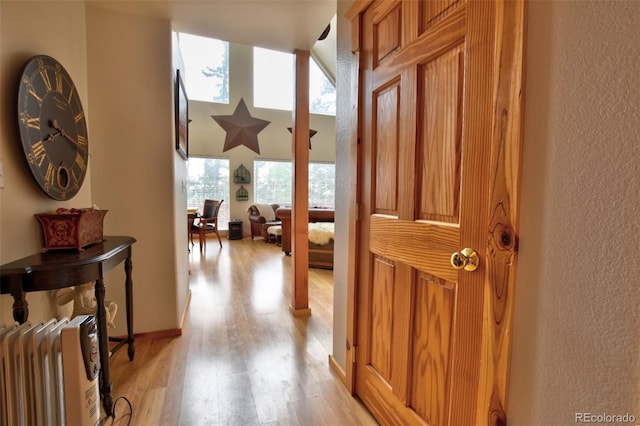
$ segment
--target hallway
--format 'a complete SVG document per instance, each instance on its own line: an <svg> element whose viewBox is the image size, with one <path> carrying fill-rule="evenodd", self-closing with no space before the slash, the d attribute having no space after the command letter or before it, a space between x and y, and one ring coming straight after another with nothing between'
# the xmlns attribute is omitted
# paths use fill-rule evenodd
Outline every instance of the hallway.
<svg viewBox="0 0 640 426"><path fill-rule="evenodd" d="M190 254L191 275L190 279L191 299L181 337L152 338L143 336L136 341L136 355L133 362L129 362L124 351L117 352L111 360L114 399L124 395L133 405L133 425L343 425L376 425L374 421L360 403L349 395L340 381L329 367L328 356L332 350L332 325L333 273L327 270L309 269L309 291L312 316L308 318L294 318L289 312L291 261L276 245L246 239L233 241L223 240L222 250L212 239L204 255L199 254L197 244ZM129 407L121 399L116 406L116 425L127 425Z"/></svg>

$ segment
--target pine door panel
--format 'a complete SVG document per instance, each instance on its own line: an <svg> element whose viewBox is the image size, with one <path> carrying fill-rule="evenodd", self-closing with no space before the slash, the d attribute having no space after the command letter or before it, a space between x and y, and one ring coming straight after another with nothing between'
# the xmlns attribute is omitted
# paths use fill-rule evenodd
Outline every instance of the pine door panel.
<svg viewBox="0 0 640 426"><path fill-rule="evenodd" d="M463 45L458 45L420 66L419 76L423 90L420 97L424 104L423 112L420 116L420 132L418 136L418 149L420 153L420 184L416 195L420 201L419 205L420 209L419 218L445 222L458 223L458 212L460 193L460 176L462 117L464 69L464 58Z"/></svg>
<svg viewBox="0 0 640 426"><path fill-rule="evenodd" d="M392 261L376 256L374 259L372 283L371 288L371 321L372 325L371 332L370 344L368 352L370 356L369 364L374 371L383 379L389 383L391 379L391 356L393 324L393 295L395 271L394 264Z"/></svg>
<svg viewBox="0 0 640 426"><path fill-rule="evenodd" d="M399 82L393 82L388 86L374 93L376 130L375 147L375 166L376 174L375 185L376 189L375 202L375 209L377 213L397 214L398 163L399 146L398 142L399 118L399 109L400 87Z"/></svg>
<svg viewBox="0 0 640 426"><path fill-rule="evenodd" d="M418 415L426 420L431 424L443 424L447 417L448 403L451 350L455 304L455 284L420 272L416 290L415 299L416 305L413 324L412 353L412 377L410 393L411 397L410 406Z"/></svg>
<svg viewBox="0 0 640 426"><path fill-rule="evenodd" d="M393 2L379 3L375 6L376 9L375 14L376 16L373 30L375 39L374 44L374 63L377 65L400 47L402 22L402 10L400 1Z"/></svg>

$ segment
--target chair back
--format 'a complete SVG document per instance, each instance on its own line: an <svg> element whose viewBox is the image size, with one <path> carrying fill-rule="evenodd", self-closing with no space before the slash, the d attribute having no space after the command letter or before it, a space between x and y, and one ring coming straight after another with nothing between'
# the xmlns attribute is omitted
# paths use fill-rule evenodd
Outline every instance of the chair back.
<svg viewBox="0 0 640 426"><path fill-rule="evenodd" d="M223 200L217 201L219 200L211 200L207 199L204 201L203 214L203 218L215 218L216 220Z"/></svg>
<svg viewBox="0 0 640 426"><path fill-rule="evenodd" d="M214 232L217 236L220 247L222 248L222 244L218 230L218 216L221 204L222 204L223 200L215 200L205 199L203 207L202 214L199 218L198 224L192 226L191 231L194 233L198 233L200 238L200 250L202 251L204 246L206 248L206 241L205 234Z"/></svg>

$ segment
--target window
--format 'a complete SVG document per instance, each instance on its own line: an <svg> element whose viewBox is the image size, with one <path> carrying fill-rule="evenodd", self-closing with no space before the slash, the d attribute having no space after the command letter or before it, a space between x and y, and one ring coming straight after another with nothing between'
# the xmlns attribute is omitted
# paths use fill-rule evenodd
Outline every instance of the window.
<svg viewBox="0 0 640 426"><path fill-rule="evenodd" d="M272 161L254 160L254 176L255 180L254 189L254 200L259 203L287 205L291 203L292 195L292 164L288 161Z"/></svg>
<svg viewBox="0 0 640 426"><path fill-rule="evenodd" d="M310 68L309 72L310 76L310 82L309 109L311 113L336 116L336 89L334 84L327 77L324 71L322 70L313 57L312 56L310 63Z"/></svg>
<svg viewBox="0 0 640 426"><path fill-rule="evenodd" d="M229 42L183 33L177 33L185 69L185 85L189 99L229 104Z"/></svg>
<svg viewBox="0 0 640 426"><path fill-rule="evenodd" d="M254 106L265 108L285 110L292 110L293 102L294 77L293 70L293 55L286 53L254 47L253 50L253 80Z"/></svg>
<svg viewBox="0 0 640 426"><path fill-rule="evenodd" d="M294 55L276 51L254 47L253 51L254 57L254 70L253 74L254 80L254 106L264 108L287 110L292 110L293 106L294 74ZM330 115L335 115L336 94L334 85L327 77L312 57L310 63L310 95L309 104L311 113Z"/></svg>
<svg viewBox="0 0 640 426"><path fill-rule="evenodd" d="M254 200L259 203L287 205L292 205L292 163L287 161L254 160ZM309 207L315 207L334 208L335 202L335 163L309 163Z"/></svg>
<svg viewBox="0 0 640 426"><path fill-rule="evenodd" d="M221 207L218 217L219 229L227 229L230 217L229 208L230 195L229 194L229 160L225 159L194 157L190 157L188 161L187 204L189 209L196 209L201 212L205 199L225 200Z"/></svg>
<svg viewBox="0 0 640 426"><path fill-rule="evenodd" d="M311 207L334 208L335 202L335 164L331 163L309 163L309 206Z"/></svg>

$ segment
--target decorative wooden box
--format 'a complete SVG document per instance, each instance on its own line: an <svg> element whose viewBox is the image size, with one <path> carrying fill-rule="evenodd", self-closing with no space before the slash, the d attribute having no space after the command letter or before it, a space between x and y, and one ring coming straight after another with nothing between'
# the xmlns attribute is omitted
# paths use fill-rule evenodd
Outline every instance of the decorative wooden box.
<svg viewBox="0 0 640 426"><path fill-rule="evenodd" d="M64 213L46 213L33 215L37 218L41 225L44 241L44 251L59 249L72 249L81 250L88 245L103 241L103 220L108 210L83 209L74 212Z"/></svg>

